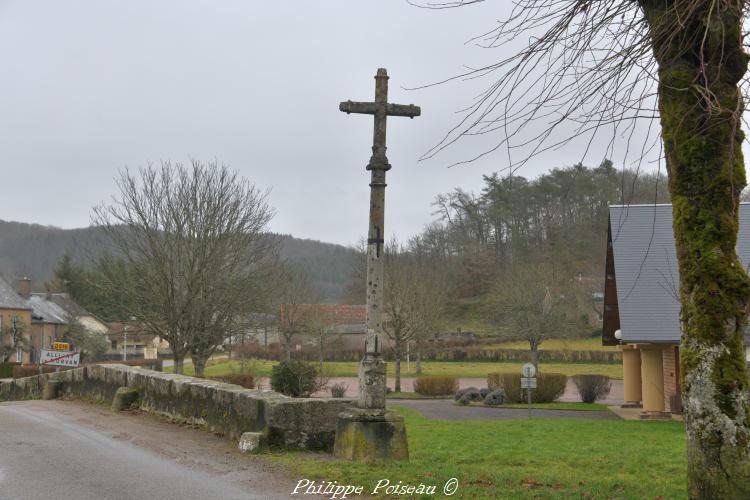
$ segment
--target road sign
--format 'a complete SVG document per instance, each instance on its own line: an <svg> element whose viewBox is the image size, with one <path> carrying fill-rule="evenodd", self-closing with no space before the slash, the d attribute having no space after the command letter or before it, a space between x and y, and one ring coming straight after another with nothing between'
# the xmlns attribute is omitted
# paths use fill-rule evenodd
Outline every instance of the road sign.
<svg viewBox="0 0 750 500"><path fill-rule="evenodd" d="M70 351L70 344L66 342L53 342L52 345L52 349L55 351Z"/></svg>
<svg viewBox="0 0 750 500"><path fill-rule="evenodd" d="M43 365L54 366L78 367L80 362L80 352L69 352L49 350L42 350L39 364Z"/></svg>
<svg viewBox="0 0 750 500"><path fill-rule="evenodd" d="M534 377L534 376L536 372L536 368L533 363L527 363L523 365L522 369L522 373L523 377L528 378Z"/></svg>
<svg viewBox="0 0 750 500"><path fill-rule="evenodd" d="M522 377L521 380L521 388L524 389L536 389L537 387L537 379L532 377Z"/></svg>

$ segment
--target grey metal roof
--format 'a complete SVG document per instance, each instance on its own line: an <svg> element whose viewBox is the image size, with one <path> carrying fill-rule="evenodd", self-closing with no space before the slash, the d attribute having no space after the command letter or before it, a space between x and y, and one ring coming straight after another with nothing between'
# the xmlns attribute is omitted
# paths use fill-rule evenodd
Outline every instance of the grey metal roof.
<svg viewBox="0 0 750 500"><path fill-rule="evenodd" d="M679 271L677 263L672 222L672 206L668 204L646 205L610 206L610 217L621 334L623 343L678 343L680 339ZM747 270L750 265L750 204L742 203L740 207L740 223L737 247L738 257Z"/></svg>
<svg viewBox="0 0 750 500"><path fill-rule="evenodd" d="M10 284L9 284L0 276L0 308L11 309L31 309L31 308L26 299L17 293Z"/></svg>

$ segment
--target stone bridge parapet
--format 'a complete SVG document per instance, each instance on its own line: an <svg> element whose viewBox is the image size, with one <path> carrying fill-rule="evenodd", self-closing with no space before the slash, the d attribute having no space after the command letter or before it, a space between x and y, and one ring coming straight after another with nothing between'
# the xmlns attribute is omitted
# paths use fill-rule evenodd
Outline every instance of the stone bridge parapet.
<svg viewBox="0 0 750 500"><path fill-rule="evenodd" d="M126 387L138 389L138 407L143 410L175 421L199 426L211 432L222 434L237 441L245 431L262 433L264 444L287 448L329 450L333 448L338 414L351 405L351 400L324 398L291 398L269 390L246 389L241 386L181 375L163 373L126 365L108 364L87 366L57 373L51 373L13 380L0 380L0 401L41 398L47 381L59 381L59 398L78 399L110 404L118 388Z"/></svg>

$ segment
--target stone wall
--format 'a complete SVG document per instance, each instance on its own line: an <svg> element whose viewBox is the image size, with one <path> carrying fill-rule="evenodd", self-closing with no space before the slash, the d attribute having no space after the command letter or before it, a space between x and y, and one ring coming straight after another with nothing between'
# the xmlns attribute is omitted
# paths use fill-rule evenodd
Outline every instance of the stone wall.
<svg viewBox="0 0 750 500"><path fill-rule="evenodd" d="M181 422L198 425L209 431L222 434L232 439L239 439L243 432L262 432L265 444L290 448L331 450L334 443L337 415L351 404L351 400L320 398L291 398L272 391L245 389L240 386L180 375L169 374L133 367L112 364L87 366L82 368L20 379L0 381L0 400L12 400L40 398L47 380L61 381L61 397L111 403L117 388L130 387L139 390L138 406L143 410Z"/></svg>

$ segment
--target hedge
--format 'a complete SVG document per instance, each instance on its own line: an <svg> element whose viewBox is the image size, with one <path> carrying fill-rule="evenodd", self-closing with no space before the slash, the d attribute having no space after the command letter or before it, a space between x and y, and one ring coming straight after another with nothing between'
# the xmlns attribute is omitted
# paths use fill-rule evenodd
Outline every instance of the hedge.
<svg viewBox="0 0 750 500"><path fill-rule="evenodd" d="M564 393L567 381L567 376L559 373L539 373L536 375L537 383L537 388L531 391L532 403L546 403L555 401L561 397ZM526 390L521 388L521 375L508 373L490 373L487 377L487 383L490 391L501 389L505 392L505 397L508 402L522 403L527 401Z"/></svg>
<svg viewBox="0 0 750 500"><path fill-rule="evenodd" d="M0 379L5 378L11 378L13 375L13 367L21 365L18 363L8 362L6 363L0 363Z"/></svg>
<svg viewBox="0 0 750 500"><path fill-rule="evenodd" d="M428 377L417 377L414 381L413 389L415 393L434 396L445 395L452 395L457 391L459 386L457 378L445 376L432 376Z"/></svg>

